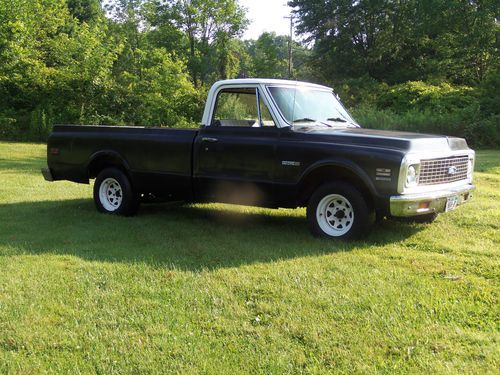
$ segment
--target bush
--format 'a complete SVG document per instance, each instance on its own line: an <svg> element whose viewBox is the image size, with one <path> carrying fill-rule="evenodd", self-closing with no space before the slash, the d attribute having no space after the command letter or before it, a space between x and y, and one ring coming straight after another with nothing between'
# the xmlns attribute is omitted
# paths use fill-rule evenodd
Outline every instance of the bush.
<svg viewBox="0 0 500 375"><path fill-rule="evenodd" d="M479 88L479 98L481 105L482 111L486 114L496 115L500 115L500 69L490 72L485 78L481 84Z"/></svg>
<svg viewBox="0 0 500 375"><path fill-rule="evenodd" d="M16 119L11 117L8 117L2 114L0 114L0 139L7 139L9 140L15 138L18 133L18 127L16 123Z"/></svg>
<svg viewBox="0 0 500 375"><path fill-rule="evenodd" d="M408 82L390 87L385 92L378 96L376 102L377 108L387 109L389 108L398 113L403 113L414 110L426 112L445 113L460 111L466 108L479 106L478 96L473 88L466 86L454 86L448 83L443 83L435 85L419 81L414 82Z"/></svg>
<svg viewBox="0 0 500 375"><path fill-rule="evenodd" d="M388 130L396 130L445 135L454 136L465 138L470 146L475 147L496 147L500 146L500 135L498 129L498 124L500 121L500 115L486 118L480 118L480 106L468 107L462 110L449 113L438 113L431 111L410 110L403 113L398 113L390 109L378 109L372 106L362 106L352 110L354 116L362 126L369 128Z"/></svg>
<svg viewBox="0 0 500 375"><path fill-rule="evenodd" d="M368 76L363 76L365 77L348 79L338 84L333 84L335 92L341 97L344 104L349 107L353 107L361 105L376 105L377 98L388 90L388 85L384 83L381 83Z"/></svg>
<svg viewBox="0 0 500 375"><path fill-rule="evenodd" d="M29 127L29 139L37 141L45 141L49 135L52 130L53 126L53 122L52 107L43 107L39 106L32 111L31 115L31 119Z"/></svg>
<svg viewBox="0 0 500 375"><path fill-rule="evenodd" d="M390 87L370 81L361 84L358 94L364 96L365 100L355 100L361 105L354 105L353 114L363 126L376 129L397 130L454 136L466 138L469 144L474 147L496 147L500 146L499 126L500 118L498 102L498 90L500 79L498 72L491 74L480 87L455 86L448 83L432 84L418 81L401 84ZM371 95L363 91L368 89L375 90ZM348 85L347 93L355 91ZM346 102L351 103L352 96Z"/></svg>

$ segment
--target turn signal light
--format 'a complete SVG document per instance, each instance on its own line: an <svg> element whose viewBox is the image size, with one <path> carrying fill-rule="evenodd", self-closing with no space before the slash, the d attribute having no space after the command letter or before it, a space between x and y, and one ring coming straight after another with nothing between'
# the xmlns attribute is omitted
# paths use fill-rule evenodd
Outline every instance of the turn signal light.
<svg viewBox="0 0 500 375"><path fill-rule="evenodd" d="M418 209L428 209L429 207L430 202L420 202L418 206Z"/></svg>

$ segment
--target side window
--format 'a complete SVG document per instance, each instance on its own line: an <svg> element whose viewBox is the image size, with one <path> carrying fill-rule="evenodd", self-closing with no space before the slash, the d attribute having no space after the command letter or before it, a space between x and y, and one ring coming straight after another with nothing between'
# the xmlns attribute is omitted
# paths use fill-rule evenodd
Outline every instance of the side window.
<svg viewBox="0 0 500 375"><path fill-rule="evenodd" d="M257 106L257 90L253 88L237 88L233 89L225 89L218 93L213 118L212 125L218 126L239 127L247 127L276 126L269 111L259 96L259 108ZM260 109L260 120L259 117L259 111Z"/></svg>
<svg viewBox="0 0 500 375"><path fill-rule="evenodd" d="M218 94L212 124L219 126L244 126L248 127L255 126L259 126L257 106L256 95L256 89L228 89L222 91Z"/></svg>

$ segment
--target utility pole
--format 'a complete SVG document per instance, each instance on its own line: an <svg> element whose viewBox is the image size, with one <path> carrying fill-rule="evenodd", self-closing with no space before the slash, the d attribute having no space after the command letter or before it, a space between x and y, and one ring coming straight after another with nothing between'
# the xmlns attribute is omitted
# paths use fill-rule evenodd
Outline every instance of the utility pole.
<svg viewBox="0 0 500 375"><path fill-rule="evenodd" d="M292 78L293 65L292 56L293 33L293 23L294 15L292 14L289 16L283 17L286 19L290 19L290 32L288 44L288 78Z"/></svg>

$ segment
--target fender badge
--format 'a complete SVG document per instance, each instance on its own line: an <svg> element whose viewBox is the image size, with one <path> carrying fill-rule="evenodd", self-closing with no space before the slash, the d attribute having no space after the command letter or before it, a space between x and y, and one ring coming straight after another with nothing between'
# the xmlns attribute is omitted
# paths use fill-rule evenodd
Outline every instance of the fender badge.
<svg viewBox="0 0 500 375"><path fill-rule="evenodd" d="M291 161L285 160L280 163L284 166L300 166L301 164L300 162L296 161Z"/></svg>

